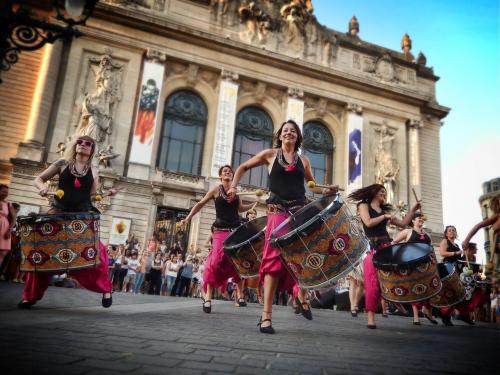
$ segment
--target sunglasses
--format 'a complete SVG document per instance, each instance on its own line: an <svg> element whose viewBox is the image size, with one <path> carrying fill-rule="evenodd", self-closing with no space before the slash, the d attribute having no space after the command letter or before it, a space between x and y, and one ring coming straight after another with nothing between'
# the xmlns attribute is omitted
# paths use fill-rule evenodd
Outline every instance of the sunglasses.
<svg viewBox="0 0 500 375"><path fill-rule="evenodd" d="M89 147L92 147L94 143L90 141L81 139L78 139L76 142L77 146L78 145Z"/></svg>

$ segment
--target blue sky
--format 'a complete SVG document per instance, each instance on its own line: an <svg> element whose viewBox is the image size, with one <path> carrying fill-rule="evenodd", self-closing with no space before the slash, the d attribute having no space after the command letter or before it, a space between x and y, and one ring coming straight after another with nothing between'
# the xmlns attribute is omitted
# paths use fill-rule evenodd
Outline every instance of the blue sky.
<svg viewBox="0 0 500 375"><path fill-rule="evenodd" d="M355 14L360 24L359 38L400 52L400 42L404 33L408 33L413 41L412 53L416 56L420 50L427 56L427 66L433 66L435 74L441 77L437 84L437 98L439 103L452 108L451 112L444 120L444 125L441 131L441 147L444 224L456 224L459 235L463 238L472 226L482 219L477 199L482 193L482 182L500 176L500 67L499 0L447 0L424 0L409 2L382 0L377 1L359 0L342 1L336 0L313 0L314 12L320 23L336 30L346 32L348 21ZM474 238L482 247L483 238L481 233Z"/></svg>

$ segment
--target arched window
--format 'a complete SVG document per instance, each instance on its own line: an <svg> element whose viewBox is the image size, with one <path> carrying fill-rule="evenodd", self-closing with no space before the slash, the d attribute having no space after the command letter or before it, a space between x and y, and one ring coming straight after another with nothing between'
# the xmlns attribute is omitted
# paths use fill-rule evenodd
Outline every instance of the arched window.
<svg viewBox="0 0 500 375"><path fill-rule="evenodd" d="M304 135L303 154L309 158L313 175L317 183L322 184L332 184L333 168L333 155L334 147L333 138L329 130L322 124L316 121L312 121L305 124L303 128Z"/></svg>
<svg viewBox="0 0 500 375"><path fill-rule="evenodd" d="M195 175L200 175L201 169L203 146L206 125L207 123L207 108L202 98L198 95L190 91L183 90L174 93L167 98L164 110L162 134L158 158L158 167L161 169Z"/></svg>
<svg viewBox="0 0 500 375"><path fill-rule="evenodd" d="M273 124L269 115L261 109L257 107L246 107L239 112L236 119L235 139L233 153L233 168L237 167L244 162L264 149L272 147L273 133ZM267 187L268 179L268 175L265 166L252 169L245 174L239 183L243 184L263 187Z"/></svg>

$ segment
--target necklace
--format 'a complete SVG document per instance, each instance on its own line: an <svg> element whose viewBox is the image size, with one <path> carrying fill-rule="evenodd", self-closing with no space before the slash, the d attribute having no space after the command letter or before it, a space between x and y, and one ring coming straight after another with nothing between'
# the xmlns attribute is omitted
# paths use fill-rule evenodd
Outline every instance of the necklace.
<svg viewBox="0 0 500 375"><path fill-rule="evenodd" d="M69 168L70 168L70 172L75 178L73 184L74 188L80 188L81 184L78 178L79 177L84 177L87 173L89 169L89 165L87 163L83 168L82 172L78 172L76 168L76 164L73 160L73 162L71 162Z"/></svg>
<svg viewBox="0 0 500 375"><path fill-rule="evenodd" d="M234 198L229 197L226 192L222 184L220 185L219 186L219 193L221 197L229 203L233 201Z"/></svg>
<svg viewBox="0 0 500 375"><path fill-rule="evenodd" d="M291 163L288 163L284 157L283 152L284 151L280 148L278 151L277 156L278 163L283 167L286 172L289 172L294 170L298 160L298 154L294 152L294 154L293 159Z"/></svg>

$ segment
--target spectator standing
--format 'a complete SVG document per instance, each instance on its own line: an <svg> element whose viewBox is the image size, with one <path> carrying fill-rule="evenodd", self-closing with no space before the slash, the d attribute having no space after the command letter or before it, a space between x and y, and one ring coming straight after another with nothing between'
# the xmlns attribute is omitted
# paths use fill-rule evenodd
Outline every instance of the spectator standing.
<svg viewBox="0 0 500 375"><path fill-rule="evenodd" d="M193 274L193 268L194 268L192 255L188 255L187 259L183 266L179 281L179 285L177 291L177 295L181 297L187 297L190 289L191 281Z"/></svg>
<svg viewBox="0 0 500 375"><path fill-rule="evenodd" d="M4 258L11 249L11 237L12 229L16 222L16 212L14 208L11 203L7 202L6 199L8 197L9 187L6 185L0 183L0 266L2 263Z"/></svg>
<svg viewBox="0 0 500 375"><path fill-rule="evenodd" d="M154 259L152 263L151 272L150 270L151 279L148 294L160 295L162 277L161 277L164 266L163 262L161 258L161 253L157 252Z"/></svg>
<svg viewBox="0 0 500 375"><path fill-rule="evenodd" d="M166 242L166 240L162 240L159 246L159 250L162 254L166 254L168 250Z"/></svg>
<svg viewBox="0 0 500 375"><path fill-rule="evenodd" d="M135 282L137 270L139 269L139 265L138 254L134 251L129 258L126 258L127 264L127 273L125 277L122 291L125 292L129 291L131 292L135 291L133 289Z"/></svg>
<svg viewBox="0 0 500 375"><path fill-rule="evenodd" d="M142 284L143 284L146 272L146 267L147 253L146 255L144 251L140 256L139 261L139 265L138 269L136 273L136 277L134 285L134 292L135 294L139 294Z"/></svg>
<svg viewBox="0 0 500 375"><path fill-rule="evenodd" d="M169 262L167 262L166 271L167 291L167 295L170 295L172 291L175 281L177 277L178 271L182 264L182 255L177 255L173 253L172 252Z"/></svg>

